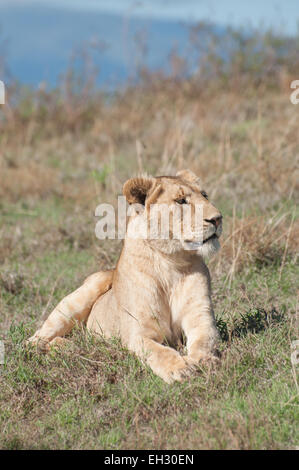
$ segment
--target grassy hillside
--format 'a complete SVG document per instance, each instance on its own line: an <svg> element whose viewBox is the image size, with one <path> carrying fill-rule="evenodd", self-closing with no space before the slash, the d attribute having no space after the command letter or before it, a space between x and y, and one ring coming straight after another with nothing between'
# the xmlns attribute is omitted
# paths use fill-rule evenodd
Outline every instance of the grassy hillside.
<svg viewBox="0 0 299 470"><path fill-rule="evenodd" d="M17 107L7 105L1 108L0 191L0 332L6 348L5 364L0 367L0 447L9 449L38 448L113 448L262 449L295 448L298 444L298 385L295 366L291 364L291 343L298 338L297 298L298 282L298 157L299 153L297 107L291 104L287 71L279 69L276 84L253 83L247 73L231 76L231 80L213 81L144 76L142 84L108 100L99 94L73 95L70 88L63 102L56 94L44 92L22 94ZM94 234L95 223L94 210L99 202L115 203L124 181L133 174L146 171L153 174L172 173L187 167L200 175L210 198L225 216L221 252L208 263L212 275L214 304L222 341L222 360L218 367L200 368L193 378L182 384L166 385L117 342L95 339L79 328L72 333L73 344L68 350L44 356L25 350L24 342L36 329L42 314L47 314L62 297L78 286L89 273L115 265L121 246L119 241L98 241Z"/></svg>

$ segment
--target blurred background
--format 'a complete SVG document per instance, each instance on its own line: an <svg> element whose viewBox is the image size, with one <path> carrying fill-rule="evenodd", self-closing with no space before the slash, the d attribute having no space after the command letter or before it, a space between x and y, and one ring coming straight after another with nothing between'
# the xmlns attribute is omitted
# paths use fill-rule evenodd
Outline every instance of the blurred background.
<svg viewBox="0 0 299 470"><path fill-rule="evenodd" d="M134 173L171 174L184 167L189 167L200 175L210 196L228 218L225 227L228 238L217 260L217 271L227 270L228 280L251 260L279 262L286 255L284 243L288 233L288 251L296 239L295 197L298 181L298 156L297 107L290 102L291 82L298 79L299 61L298 9L295 0L283 2L253 0L249 3L235 1L165 0L139 1L124 0L104 1L76 1L0 0L0 77L6 85L6 104L0 107L0 191L2 214L0 261L9 263L11 248L32 257L52 247L58 250L85 248L97 254L103 265L115 263L120 244L98 243L94 235L94 208L102 201L115 203L124 181ZM248 247L238 252L234 238L237 233L239 247Z"/></svg>
<svg viewBox="0 0 299 470"><path fill-rule="evenodd" d="M171 69L171 55L177 54L184 58L190 71L194 70L198 64L199 51L191 39L195 40L194 27L201 24L202 28L196 31L196 39L204 49L211 34L215 37L215 42L221 43L230 28L242 29L244 36L252 35L254 30L263 31L271 29L278 34L294 37L297 33L298 6L296 0L288 0L282 3L274 0L239 2L235 0L218 1L196 0L159 0L145 1L123 0L60 0L0 0L0 17L2 45L1 52L7 59L7 66L13 77L23 84L37 86L43 83L50 87L57 86L70 63L76 62L78 68L83 54L88 54L90 60L96 68L96 83L108 89L114 89L128 80L136 78L142 67L146 67L153 71L158 69L169 73ZM218 53L225 59L225 47L218 44Z"/></svg>

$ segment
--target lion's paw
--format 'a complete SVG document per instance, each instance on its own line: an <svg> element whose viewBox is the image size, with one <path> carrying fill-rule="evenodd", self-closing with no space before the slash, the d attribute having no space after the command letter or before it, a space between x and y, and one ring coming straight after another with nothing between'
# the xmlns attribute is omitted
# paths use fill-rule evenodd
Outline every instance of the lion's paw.
<svg viewBox="0 0 299 470"><path fill-rule="evenodd" d="M40 337L36 334L34 335L25 342L26 346L33 347L31 346L35 347L38 352L42 352L45 353L49 351L50 349L49 341L46 340Z"/></svg>
<svg viewBox="0 0 299 470"><path fill-rule="evenodd" d="M201 354L187 356L187 360L195 367L206 366L215 366L219 364L220 363L220 359L219 355L211 354L212 353L206 354Z"/></svg>
<svg viewBox="0 0 299 470"><path fill-rule="evenodd" d="M173 361L169 365L168 363L163 373L163 379L168 383L172 383L176 381L182 382L192 375L195 370L195 366L192 361L191 362L187 356L184 357L182 356Z"/></svg>

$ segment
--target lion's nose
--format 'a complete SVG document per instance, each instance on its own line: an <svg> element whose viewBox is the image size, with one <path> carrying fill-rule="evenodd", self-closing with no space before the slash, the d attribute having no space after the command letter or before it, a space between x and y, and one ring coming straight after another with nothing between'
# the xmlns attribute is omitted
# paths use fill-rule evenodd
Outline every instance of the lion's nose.
<svg viewBox="0 0 299 470"><path fill-rule="evenodd" d="M217 228L220 224L222 220L222 215L218 215L209 219L205 219L205 221L211 223Z"/></svg>

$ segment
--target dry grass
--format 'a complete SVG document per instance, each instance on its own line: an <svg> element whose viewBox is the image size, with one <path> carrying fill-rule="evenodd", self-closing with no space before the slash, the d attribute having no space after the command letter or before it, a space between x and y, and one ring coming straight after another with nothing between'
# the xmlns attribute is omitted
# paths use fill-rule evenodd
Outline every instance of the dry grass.
<svg viewBox="0 0 299 470"><path fill-rule="evenodd" d="M87 130L58 132L59 125L50 114L52 130L49 134L34 112L25 123L16 122L12 129L10 121L3 127L4 141L7 134L13 133L1 150L0 195L3 204L11 202L25 205L27 210L17 208L16 213L30 216L36 200L42 201L57 200L65 208L80 213L94 210L98 201L115 202L125 180L132 174L145 171L155 174L174 173L179 169L189 167L200 175L205 184L211 199L222 208L225 215L226 238L220 257L231 263L233 258L234 270L243 264L284 249L284 243L288 233L288 251L295 252L298 233L298 222L295 212L295 203L298 192L298 144L295 108L290 102L288 94L282 91L260 95L259 91L247 90L244 94L229 92L222 96L190 97L184 94L184 84L173 93L168 82L162 81L160 94L153 88L131 90L108 105L102 105L100 97L98 109L94 110Z"/></svg>

